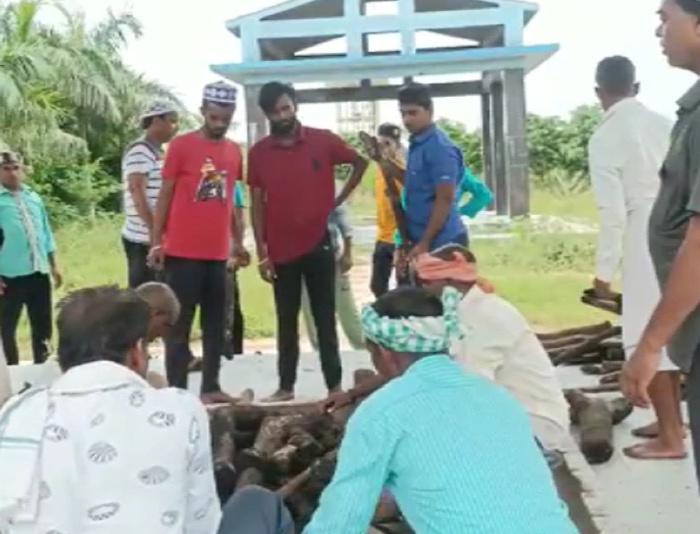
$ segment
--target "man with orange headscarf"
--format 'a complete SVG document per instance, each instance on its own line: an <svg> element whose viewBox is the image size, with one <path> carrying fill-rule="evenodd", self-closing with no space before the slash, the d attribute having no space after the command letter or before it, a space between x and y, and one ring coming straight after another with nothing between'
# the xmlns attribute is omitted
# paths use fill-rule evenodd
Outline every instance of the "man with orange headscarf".
<svg viewBox="0 0 700 534"><path fill-rule="evenodd" d="M448 245L419 258L412 264L417 281L428 290L440 293L448 286L455 288L464 295L459 307L461 328L466 335L453 341L451 353L464 367L502 385L518 399L530 415L535 433L544 447L550 450L560 450L563 437L568 435L569 419L569 409L550 358L525 318L514 306L495 293L492 284L478 276L476 260L472 253L458 245Z"/></svg>

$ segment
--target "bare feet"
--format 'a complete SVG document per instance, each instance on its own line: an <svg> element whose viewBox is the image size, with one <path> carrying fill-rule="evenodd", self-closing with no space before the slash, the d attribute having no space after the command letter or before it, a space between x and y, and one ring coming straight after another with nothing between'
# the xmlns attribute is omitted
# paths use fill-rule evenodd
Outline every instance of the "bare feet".
<svg viewBox="0 0 700 534"><path fill-rule="evenodd" d="M282 402L288 402L294 400L295 396L293 391L279 390L270 396L261 400L262 403L266 403L268 404Z"/></svg>
<svg viewBox="0 0 700 534"><path fill-rule="evenodd" d="M657 421L648 425L632 430L632 435L639 438L649 439L653 439L659 437L659 427ZM683 439L687 437L687 425L684 425Z"/></svg>
<svg viewBox="0 0 700 534"><path fill-rule="evenodd" d="M684 446L676 447L670 447L659 439L655 438L645 443L638 444L634 446L625 448L623 452L627 456L634 459L645 460L681 460L687 458L687 453Z"/></svg>

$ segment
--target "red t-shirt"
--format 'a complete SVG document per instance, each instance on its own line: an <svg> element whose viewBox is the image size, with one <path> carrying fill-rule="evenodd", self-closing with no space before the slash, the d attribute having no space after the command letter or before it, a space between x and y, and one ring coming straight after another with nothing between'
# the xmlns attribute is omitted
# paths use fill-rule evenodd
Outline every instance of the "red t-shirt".
<svg viewBox="0 0 700 534"><path fill-rule="evenodd" d="M273 263L289 263L312 251L321 241L328 227L328 218L335 205L335 166L355 163L358 158L357 152L338 136L326 130L305 127L301 127L294 144L285 146L272 136L268 136L251 148L249 156L249 183L251 187L261 189L265 194L265 237L270 259Z"/></svg>
<svg viewBox="0 0 700 534"><path fill-rule="evenodd" d="M162 171L163 179L175 182L174 193L166 224L163 245L167 256L204 260L227 260L230 250L232 212L235 181L242 177L242 160L240 146L227 139L217 141L206 139L198 131L176 137L170 144Z"/></svg>

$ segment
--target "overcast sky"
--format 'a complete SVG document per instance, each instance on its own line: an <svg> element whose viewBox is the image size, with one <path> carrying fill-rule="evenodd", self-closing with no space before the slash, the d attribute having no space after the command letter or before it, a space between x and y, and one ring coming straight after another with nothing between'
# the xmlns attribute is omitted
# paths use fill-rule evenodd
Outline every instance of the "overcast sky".
<svg viewBox="0 0 700 534"><path fill-rule="evenodd" d="M546 115L564 115L580 104L593 103L593 73L597 62L605 56L616 54L628 55L637 65L642 88L642 100L668 116L675 114L675 102L693 82L693 75L670 69L661 53L654 31L658 23L656 12L661 0L540 0L540 13L531 21L526 33L526 44L560 43L561 51L528 77L528 111ZM237 62L240 58L239 40L225 29L226 20L278 3L274 0L199 0L193 1L149 0L66 0L68 5L84 10L90 21L98 20L108 7L116 11L129 8L144 24L144 36L131 44L126 53L126 60L138 70L174 89L191 108L196 109L203 85L216 79L207 66L214 63ZM449 99L438 104L437 114L461 119L472 127L478 127L478 104L472 99ZM304 111L303 118L307 123L328 126L328 109L312 106ZM394 104L384 104L381 117L386 120L395 118Z"/></svg>

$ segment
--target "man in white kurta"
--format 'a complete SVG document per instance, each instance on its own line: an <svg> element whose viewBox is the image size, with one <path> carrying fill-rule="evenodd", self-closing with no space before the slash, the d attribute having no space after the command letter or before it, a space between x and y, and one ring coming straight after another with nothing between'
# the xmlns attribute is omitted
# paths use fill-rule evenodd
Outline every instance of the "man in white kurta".
<svg viewBox="0 0 700 534"><path fill-rule="evenodd" d="M0 412L0 532L7 534L81 533L213 534L218 528L221 513L214 481L208 416L199 399L185 391L170 389L155 390L145 381L146 359L142 347L150 310L138 296L107 287L78 291L62 308L58 318L59 336L58 357L64 374L49 387L31 389L7 402Z"/></svg>
<svg viewBox="0 0 700 534"><path fill-rule="evenodd" d="M634 65L625 57L612 57L601 61L597 71L598 96L605 111L603 120L589 142L589 161L592 183L600 215L600 227L594 287L601 297L610 292L611 284L622 264L623 294L623 341L626 353L632 354L660 297L660 291L649 253L647 237L649 217L660 186L659 172L668 150L672 125L670 120L649 109L636 99L638 87ZM663 354L661 367L650 393L659 423L635 431L636 436L654 438L650 441L624 450L628 456L644 459L684 458L683 430L680 408L679 374L667 355Z"/></svg>

